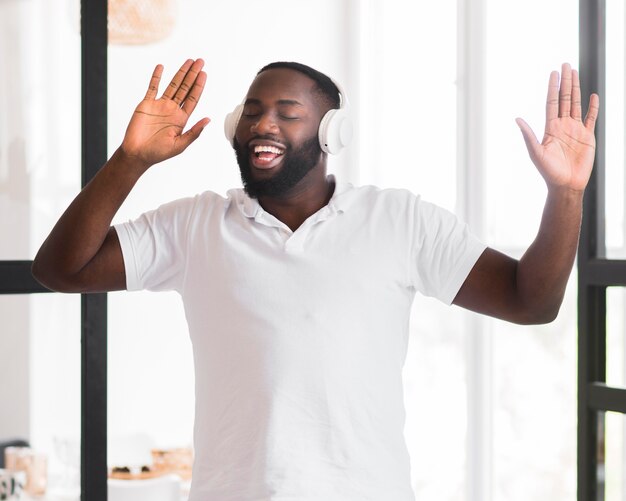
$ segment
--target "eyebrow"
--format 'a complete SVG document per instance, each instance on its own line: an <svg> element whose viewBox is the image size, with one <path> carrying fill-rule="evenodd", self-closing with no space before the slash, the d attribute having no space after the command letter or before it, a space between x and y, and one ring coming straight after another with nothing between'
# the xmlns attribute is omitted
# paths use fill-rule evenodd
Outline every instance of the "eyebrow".
<svg viewBox="0 0 626 501"><path fill-rule="evenodd" d="M304 105L298 101L297 100L289 99L280 99L276 101L276 104L281 105L299 106L303 107ZM246 99L245 104L262 104L260 99L253 98L250 98Z"/></svg>

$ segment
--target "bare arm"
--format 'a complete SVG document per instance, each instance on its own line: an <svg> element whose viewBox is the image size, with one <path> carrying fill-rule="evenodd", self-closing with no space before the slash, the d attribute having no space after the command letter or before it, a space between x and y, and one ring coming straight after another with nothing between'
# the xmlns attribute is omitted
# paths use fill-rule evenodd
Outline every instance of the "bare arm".
<svg viewBox="0 0 626 501"><path fill-rule="evenodd" d="M45 286L61 292L95 292L125 289L126 285L123 258L116 232L111 226L112 219L140 177L150 166L181 153L198 137L209 120L205 117L183 134L184 128L203 91L206 75L201 69L204 61L200 60L188 60L183 64L168 86L160 99L156 98L163 67L159 64L155 69L145 98L135 109L121 146L68 207L42 245L33 263L33 275Z"/></svg>
<svg viewBox="0 0 626 501"><path fill-rule="evenodd" d="M553 320L558 313L576 254L582 214L583 194L591 173L595 151L594 129L600 100L596 94L591 96L588 113L583 123L581 116L581 100L578 74L567 65L563 65L560 86L557 72L551 73L546 108L546 128L542 142L538 142L529 126L522 119L518 121L531 158L548 185L548 194L538 234L519 262L492 249L487 249L479 259L454 300L454 304L485 314L517 323L545 323Z"/></svg>

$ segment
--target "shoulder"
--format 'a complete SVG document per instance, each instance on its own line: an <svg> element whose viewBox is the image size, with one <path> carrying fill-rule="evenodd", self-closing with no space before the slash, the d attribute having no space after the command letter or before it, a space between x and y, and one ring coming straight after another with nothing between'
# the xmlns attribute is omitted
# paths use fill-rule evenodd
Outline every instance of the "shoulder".
<svg viewBox="0 0 626 501"><path fill-rule="evenodd" d="M356 207L368 211L384 210L405 208L413 208L420 202L420 196L413 193L407 189L397 188L382 188L372 185L355 186L349 185L345 185L338 194L337 201L346 206Z"/></svg>
<svg viewBox="0 0 626 501"><path fill-rule="evenodd" d="M183 216L186 214L191 215L194 213L204 213L208 210L222 209L228 206L230 202L230 198L221 195L211 191L204 191L193 196L185 197L166 202L150 212L158 212L162 214L169 214L174 216L178 215Z"/></svg>
<svg viewBox="0 0 626 501"><path fill-rule="evenodd" d="M421 242L422 238L437 236L456 231L466 231L466 225L461 219L448 209L424 199L418 194L403 188L382 188L370 185L347 189L344 207L352 209L352 213L361 215L363 222L367 222L369 226L374 225L394 231L404 231L410 238L414 238Z"/></svg>

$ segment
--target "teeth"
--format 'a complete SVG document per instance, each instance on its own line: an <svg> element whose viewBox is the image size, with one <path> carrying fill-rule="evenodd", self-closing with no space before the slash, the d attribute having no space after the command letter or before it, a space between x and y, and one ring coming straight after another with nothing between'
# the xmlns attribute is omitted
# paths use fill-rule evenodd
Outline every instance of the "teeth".
<svg viewBox="0 0 626 501"><path fill-rule="evenodd" d="M267 152L279 155L283 153L284 152L280 149L276 147L267 145L259 145L254 147L254 152L258 154L258 153Z"/></svg>

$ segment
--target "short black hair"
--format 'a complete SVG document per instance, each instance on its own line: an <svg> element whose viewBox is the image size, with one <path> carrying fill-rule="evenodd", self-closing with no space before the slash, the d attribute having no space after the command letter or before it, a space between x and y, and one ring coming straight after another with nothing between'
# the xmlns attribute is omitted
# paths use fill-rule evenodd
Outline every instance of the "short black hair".
<svg viewBox="0 0 626 501"><path fill-rule="evenodd" d="M272 69L283 68L294 70L299 72L311 78L316 83L315 91L327 105L334 109L340 108L341 103L340 92L338 88L331 78L319 71L311 67L301 63L293 62L278 61L266 65L257 72L258 75L265 71Z"/></svg>

